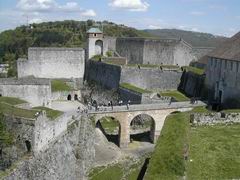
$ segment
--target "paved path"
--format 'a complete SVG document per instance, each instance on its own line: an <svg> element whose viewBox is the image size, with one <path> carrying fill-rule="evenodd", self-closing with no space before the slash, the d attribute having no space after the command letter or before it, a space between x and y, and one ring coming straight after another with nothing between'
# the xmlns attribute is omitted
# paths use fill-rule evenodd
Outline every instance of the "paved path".
<svg viewBox="0 0 240 180"><path fill-rule="evenodd" d="M187 102L174 102L170 104L169 103L151 104L146 104L130 105L128 110L126 105L120 106L113 106L113 111L111 107L105 107L101 108L101 106L99 111L95 111L95 109L93 106L91 111L90 109L88 112L90 114L100 114L107 113L122 112L139 111L156 110L165 109L169 109L186 108L197 107L202 106L206 106L206 103L202 102L203 101L198 101L198 103L192 104L191 105L190 101L185 101Z"/></svg>
<svg viewBox="0 0 240 180"><path fill-rule="evenodd" d="M52 104L51 108L57 110L64 112L68 117L71 116L77 116L80 114L77 112L77 108L80 107L81 107L82 110L84 107L85 106L81 103L77 101L53 101Z"/></svg>

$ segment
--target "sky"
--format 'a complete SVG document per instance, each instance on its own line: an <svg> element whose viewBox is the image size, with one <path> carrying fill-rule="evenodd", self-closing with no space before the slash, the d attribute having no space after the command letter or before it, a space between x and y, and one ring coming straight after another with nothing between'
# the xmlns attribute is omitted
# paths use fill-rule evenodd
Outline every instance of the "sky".
<svg viewBox="0 0 240 180"><path fill-rule="evenodd" d="M38 23L47 21L64 20L85 20L89 19L98 20L105 20L114 22L118 24L123 24L140 29L155 29L172 28L202 32L206 32L218 35L231 36L240 31L240 0L0 0L0 31L14 28L20 25L25 25L28 23Z"/></svg>

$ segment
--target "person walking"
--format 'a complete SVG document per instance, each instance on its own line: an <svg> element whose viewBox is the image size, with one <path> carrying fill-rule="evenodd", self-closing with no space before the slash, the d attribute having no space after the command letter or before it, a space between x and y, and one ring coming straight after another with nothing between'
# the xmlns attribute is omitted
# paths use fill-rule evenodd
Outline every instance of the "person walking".
<svg viewBox="0 0 240 180"><path fill-rule="evenodd" d="M111 107L113 111L113 103L114 102L110 101Z"/></svg>

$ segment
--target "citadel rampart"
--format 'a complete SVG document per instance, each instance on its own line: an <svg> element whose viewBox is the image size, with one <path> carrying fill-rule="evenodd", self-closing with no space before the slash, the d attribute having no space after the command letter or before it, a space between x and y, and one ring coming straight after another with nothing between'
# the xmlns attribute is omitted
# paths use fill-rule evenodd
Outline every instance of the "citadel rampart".
<svg viewBox="0 0 240 180"><path fill-rule="evenodd" d="M191 61L196 60L196 58L193 54L191 45L190 45L181 39L158 39L136 38L117 38L116 43L116 50L122 57L126 57L128 59L128 63L131 64L164 64L175 65L177 64L181 66L188 65Z"/></svg>
<svg viewBox="0 0 240 180"><path fill-rule="evenodd" d="M182 75L182 71L172 70L162 70L158 68L145 68L141 67L140 70L138 67L116 66L118 65L104 64L106 63L92 61L90 60L88 64L86 80L90 81L94 81L100 85L111 89L119 87L119 83L129 83L141 88L146 89L158 89L162 90L171 89L177 89L180 83L180 80Z"/></svg>
<svg viewBox="0 0 240 180"><path fill-rule="evenodd" d="M10 78L3 78L5 79L0 79L0 94L3 96L16 97L27 101L33 106L51 106L51 87L50 80L45 79L23 78L18 79Z"/></svg>
<svg viewBox="0 0 240 180"><path fill-rule="evenodd" d="M33 76L37 78L50 78L54 79L65 78L78 78L82 79L84 75L85 63L85 51L80 48L28 48L28 59L18 59L17 63L18 73L18 77Z"/></svg>
<svg viewBox="0 0 240 180"><path fill-rule="evenodd" d="M93 81L99 85L103 86L109 89L117 89L119 86L120 79L121 73L121 67L119 66L107 64L100 62L89 60L87 65L86 72L86 80L90 82Z"/></svg>
<svg viewBox="0 0 240 180"><path fill-rule="evenodd" d="M121 76L120 83L129 83L141 88L146 89L157 89L162 90L177 89L181 79L182 73L181 71L173 70L162 70L158 68L145 68L141 67L140 69L136 67L123 67L121 72Z"/></svg>

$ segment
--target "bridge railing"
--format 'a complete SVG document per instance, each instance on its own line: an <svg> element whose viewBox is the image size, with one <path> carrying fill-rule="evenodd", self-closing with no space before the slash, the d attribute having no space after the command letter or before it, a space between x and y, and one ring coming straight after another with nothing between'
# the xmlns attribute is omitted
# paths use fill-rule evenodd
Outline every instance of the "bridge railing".
<svg viewBox="0 0 240 180"><path fill-rule="evenodd" d="M193 104L188 101L184 102L177 102L169 103L151 104L146 104L130 105L127 107L126 105L109 107L103 106L96 110L93 106L92 109L88 110L88 113L93 114L105 113L110 112L116 112L133 111L140 111L153 110L166 109L170 109L177 108L175 109L181 108L185 108L194 107L203 106L207 105L203 102L202 101L198 101L198 102Z"/></svg>

